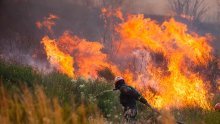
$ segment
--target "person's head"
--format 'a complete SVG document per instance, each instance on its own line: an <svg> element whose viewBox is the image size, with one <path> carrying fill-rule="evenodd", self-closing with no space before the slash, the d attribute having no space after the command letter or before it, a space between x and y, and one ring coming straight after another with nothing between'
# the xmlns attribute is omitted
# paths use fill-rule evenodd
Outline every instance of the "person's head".
<svg viewBox="0 0 220 124"><path fill-rule="evenodd" d="M121 86L126 84L125 83L125 82L123 78L119 76L115 77L114 83L115 85L115 89L113 90L117 90L120 89Z"/></svg>

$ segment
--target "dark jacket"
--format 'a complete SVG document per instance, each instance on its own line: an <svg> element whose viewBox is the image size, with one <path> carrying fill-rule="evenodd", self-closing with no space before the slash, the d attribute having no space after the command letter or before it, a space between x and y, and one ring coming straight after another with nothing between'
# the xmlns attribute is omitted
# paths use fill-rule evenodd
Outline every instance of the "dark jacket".
<svg viewBox="0 0 220 124"><path fill-rule="evenodd" d="M122 86L121 85L119 89L120 91L120 102L124 107L135 108L136 108L136 101L139 101L146 105L150 107L150 106L146 100L146 99L141 96L139 92L132 87L131 86L123 85Z"/></svg>

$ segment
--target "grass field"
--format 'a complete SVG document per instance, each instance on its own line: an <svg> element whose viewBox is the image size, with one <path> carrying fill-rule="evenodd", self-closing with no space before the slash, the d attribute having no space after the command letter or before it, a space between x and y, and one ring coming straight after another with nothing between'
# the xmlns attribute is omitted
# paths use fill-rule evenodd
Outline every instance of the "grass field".
<svg viewBox="0 0 220 124"><path fill-rule="evenodd" d="M112 81L107 81L104 79L100 79L92 80L81 77L75 80L71 79L64 75L55 72L46 75L34 70L30 67L13 64L7 64L4 62L0 62L0 102L0 122L4 124L14 123L17 124L25 123L42 124L42 123L49 124L85 124L120 123L122 119L122 108L118 100L119 93L111 91L102 93L104 91L113 89L113 85ZM162 123L166 123L168 124L173 123L175 119L188 124L220 124L220 112L212 110L208 111L197 108L186 108L179 110L173 110L169 112L161 110L162 116L156 118ZM148 118L153 113L143 105L139 104L138 105L139 112L138 117L138 123L146 123ZM217 94L212 102L213 106L215 102L220 100L219 94L218 96Z"/></svg>

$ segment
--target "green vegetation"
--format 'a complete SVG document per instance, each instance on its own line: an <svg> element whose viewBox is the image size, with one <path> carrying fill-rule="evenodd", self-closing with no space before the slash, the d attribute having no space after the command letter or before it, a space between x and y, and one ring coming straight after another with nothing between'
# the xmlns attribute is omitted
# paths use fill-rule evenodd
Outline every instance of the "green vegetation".
<svg viewBox="0 0 220 124"><path fill-rule="evenodd" d="M105 122L119 123L122 119L122 109L119 103L118 98L119 93L111 91L113 88L113 84L111 80L112 76L107 81L102 78L94 80L81 77L75 80L71 79L64 75L55 72L45 75L31 69L30 67L12 64L7 64L4 62L0 62L0 95L1 99L0 104L0 122L7 123L46 123L94 123L107 123ZM210 124L220 124L220 112L214 111L206 111L196 108L186 108L181 110L174 110L171 112L162 112L162 117L158 118L164 123L170 123L175 118L180 121L189 124L201 123ZM146 123L148 118L152 115L151 111L141 104L138 104L139 111L138 118L140 123ZM106 68L107 72L103 71L99 73L103 75L103 77L110 72ZM216 95L215 101L218 101L220 97Z"/></svg>
<svg viewBox="0 0 220 124"><path fill-rule="evenodd" d="M34 71L31 67L18 65L14 64L7 64L3 61L0 61L0 75L5 85L9 86L10 87L16 85L17 85L22 82L22 83L26 84L24 85L32 86L35 82L40 80L40 76L38 75L36 71Z"/></svg>

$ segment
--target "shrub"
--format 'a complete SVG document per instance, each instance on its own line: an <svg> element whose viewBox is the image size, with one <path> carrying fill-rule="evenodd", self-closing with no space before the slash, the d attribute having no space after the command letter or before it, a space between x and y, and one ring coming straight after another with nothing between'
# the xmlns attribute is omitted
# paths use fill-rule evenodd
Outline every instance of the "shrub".
<svg viewBox="0 0 220 124"><path fill-rule="evenodd" d="M13 64L6 64L5 62L1 61L0 62L0 75L3 81L3 83L5 83L8 87L18 85L20 83L25 83L25 85L32 86L34 81L35 82L36 82L40 80L40 75L30 67L29 66L25 66Z"/></svg>

